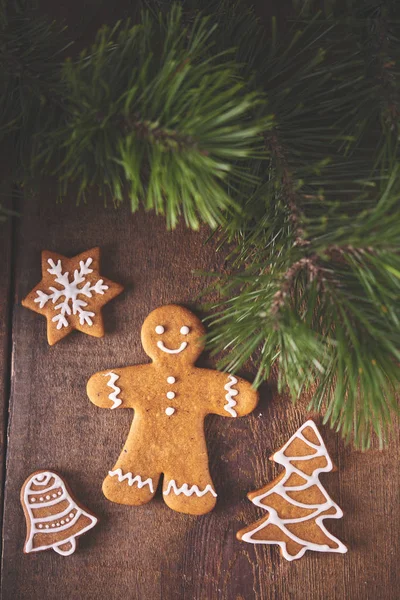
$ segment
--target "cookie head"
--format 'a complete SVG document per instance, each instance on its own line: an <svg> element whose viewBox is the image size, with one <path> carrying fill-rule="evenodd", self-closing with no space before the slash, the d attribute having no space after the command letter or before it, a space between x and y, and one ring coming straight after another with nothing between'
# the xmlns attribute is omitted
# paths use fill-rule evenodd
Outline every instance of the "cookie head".
<svg viewBox="0 0 400 600"><path fill-rule="evenodd" d="M205 330L201 322L192 312L185 308L177 305L167 305L156 309L150 313L143 323L141 335L144 351L156 362L175 362L194 363L203 350Z"/></svg>

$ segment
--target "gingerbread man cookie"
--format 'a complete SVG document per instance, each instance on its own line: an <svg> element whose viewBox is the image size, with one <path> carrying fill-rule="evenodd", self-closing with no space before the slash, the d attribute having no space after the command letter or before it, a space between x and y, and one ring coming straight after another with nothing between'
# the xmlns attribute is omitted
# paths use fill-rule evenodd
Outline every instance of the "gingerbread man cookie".
<svg viewBox="0 0 400 600"><path fill-rule="evenodd" d="M135 413L131 429L121 455L103 483L103 491L106 497L113 502L130 505L141 505L150 501L155 494L160 477L163 473L163 499L169 507L180 512L199 515L211 511L215 505L217 495L209 472L207 449L204 434L204 418L211 413L232 418L243 416L251 412L258 403L258 394L250 383L238 377L217 371L195 367L195 362L204 348L203 338L205 331L199 319L187 309L176 305L159 307L147 317L142 327L141 338L144 349L153 363L106 370L92 376L87 385L88 396L95 405L104 408L133 408Z"/></svg>
<svg viewBox="0 0 400 600"><path fill-rule="evenodd" d="M47 251L42 251L42 279L22 302L23 306L47 317L47 335L49 344L53 345L75 329L92 336L99 337L104 336L104 325L100 308L123 291L123 287L112 281L100 276L100 248L96 247L69 259L62 255Z"/></svg>

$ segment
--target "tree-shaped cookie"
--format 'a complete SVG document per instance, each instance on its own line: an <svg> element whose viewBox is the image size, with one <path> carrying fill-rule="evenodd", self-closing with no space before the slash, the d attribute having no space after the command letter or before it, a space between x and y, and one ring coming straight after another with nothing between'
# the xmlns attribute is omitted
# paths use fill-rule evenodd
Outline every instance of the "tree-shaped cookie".
<svg viewBox="0 0 400 600"><path fill-rule="evenodd" d="M72 554L76 548L76 538L95 526L99 519L75 499L63 478L55 472L42 470L32 473L25 482L21 490L21 502L25 515L27 527L27 535L23 552L27 553L51 549L64 556Z"/></svg>
<svg viewBox="0 0 400 600"><path fill-rule="evenodd" d="M53 345L75 329L92 336L101 337L105 334L101 310L104 305L123 291L123 287L112 281L100 276L100 248L96 247L82 253L72 258L68 258L62 255L47 251L42 251L42 279L24 299L22 305L40 314L44 315L47 319L47 335L49 344Z"/></svg>
<svg viewBox="0 0 400 600"><path fill-rule="evenodd" d="M133 423L121 455L103 483L103 492L108 499L114 502L131 505L141 505L151 500L155 494L160 477L163 473L163 497L168 506L177 511L193 514L205 514L214 508L217 496L209 473L207 450L204 434L204 418L211 413L232 418L248 414L256 407L258 394L247 381L221 372L196 367L195 362L203 350L205 331L199 319L191 311L179 306L171 305L155 309L144 321L141 338L144 349L153 363L105 370L92 376L88 383L87 389L90 400L99 407L113 409L118 408L133 408L135 412Z"/></svg>
<svg viewBox="0 0 400 600"><path fill-rule="evenodd" d="M271 460L284 466L286 470L269 484L257 491L248 494L248 498L256 505L268 511L268 515L237 533L238 539L255 544L276 544L280 546L282 555L289 561L302 557L307 550L322 552L333 552L344 553L348 550L341 542L326 530L323 521L328 518L340 519L343 515L342 511L329 496L319 481L319 473L332 471L334 467L318 430L313 421L309 420L297 431L283 447L272 456Z"/></svg>

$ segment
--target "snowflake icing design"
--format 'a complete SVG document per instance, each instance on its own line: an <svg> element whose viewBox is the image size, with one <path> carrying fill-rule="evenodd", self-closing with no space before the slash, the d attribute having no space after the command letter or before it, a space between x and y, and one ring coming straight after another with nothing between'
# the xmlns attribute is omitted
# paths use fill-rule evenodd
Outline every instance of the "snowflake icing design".
<svg viewBox="0 0 400 600"><path fill-rule="evenodd" d="M85 261L79 261L79 268L75 270L73 280L69 282L69 272L63 273L61 260L58 260L57 265L52 259L48 259L48 263L51 267L47 270L50 274L55 276L55 282L63 287L60 290L54 287L48 287L52 294L47 294L37 289L37 297L33 301L38 304L41 309L51 300L54 305L61 297L65 299L54 307L59 313L52 318L53 322L57 323L56 329L69 326L68 316L75 315L79 315L79 321L80 325L93 325L92 317L94 317L95 313L84 309L89 305L86 301L78 296L90 298L95 294L103 295L109 287L103 283L103 279L99 279L93 286L84 276L93 272L90 266L93 261L91 257ZM79 284L85 284L81 287L78 287Z"/></svg>

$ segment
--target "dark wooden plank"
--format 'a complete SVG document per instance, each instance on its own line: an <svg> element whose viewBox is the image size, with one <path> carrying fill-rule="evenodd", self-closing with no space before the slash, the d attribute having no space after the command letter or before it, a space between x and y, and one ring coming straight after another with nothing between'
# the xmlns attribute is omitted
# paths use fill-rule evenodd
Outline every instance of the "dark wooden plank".
<svg viewBox="0 0 400 600"><path fill-rule="evenodd" d="M7 412L8 412L9 384L11 360L10 351L11 325L10 313L11 291L11 263L12 241L12 221L10 217L6 222L0 222L0 528L1 528L3 508L4 470L5 465ZM11 185L0 182L0 203L6 207L11 207Z"/></svg>
<svg viewBox="0 0 400 600"><path fill-rule="evenodd" d="M132 420L128 411L101 411L92 406L85 395L86 381L93 372L111 366L134 364L146 361L139 337L141 322L151 309L168 301L192 304L204 282L192 274L193 269L212 269L217 265L214 245L202 246L208 232L194 233L180 227L174 232L165 232L163 219L141 212L131 217L126 208L118 212L72 206L72 200L56 207L51 191L37 203L29 201L19 228L13 362L15 366L11 404L11 425L7 469L4 545L3 599L14 597L21 599L73 597L77 589L81 600L97 598L100 590L106 598L198 599L301 598L320 599L393 597L399 584L397 562L399 547L399 437L394 438L389 451L362 453L344 447L336 435L322 427L328 447L340 470L323 478L324 485L346 512L343 520L329 523L330 529L351 547L347 556L309 554L292 564L282 560L276 547L256 547L236 541L235 534L240 527L263 515L244 496L274 477L279 470L266 458L287 439L306 418L304 404L294 408L288 400L264 388L259 409L252 416L235 421L209 416L206 425L211 470L220 498L214 513L201 517L184 516L167 509L159 496L152 503L136 509L109 503L101 493L101 481L119 453ZM108 336L99 340L75 333L51 349L46 343L45 320L20 306L19 301L40 278L40 251L45 247L69 255L98 244L103 247L103 274L126 285L126 292L104 308ZM66 559L50 552L24 556L22 550L26 526L17 495L27 474L43 466L57 468L66 476L78 496L103 519L100 525L81 540L80 551ZM49 573L56 574L49 586Z"/></svg>

